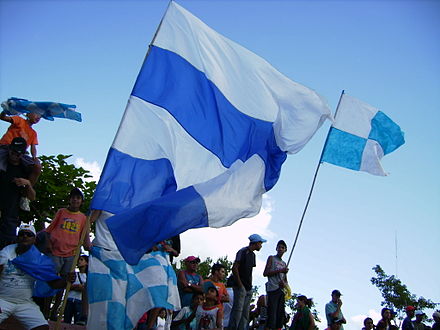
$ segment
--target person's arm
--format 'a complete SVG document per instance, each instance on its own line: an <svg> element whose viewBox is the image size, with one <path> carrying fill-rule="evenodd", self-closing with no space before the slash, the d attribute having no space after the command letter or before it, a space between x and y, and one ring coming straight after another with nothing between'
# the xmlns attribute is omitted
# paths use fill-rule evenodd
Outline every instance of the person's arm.
<svg viewBox="0 0 440 330"><path fill-rule="evenodd" d="M216 325L218 329L223 329L223 309L219 308L217 312L217 314Z"/></svg>
<svg viewBox="0 0 440 330"><path fill-rule="evenodd" d="M307 330L311 330L315 329L315 321L312 313L310 311L309 314L309 318L310 322L309 325L309 329Z"/></svg>
<svg viewBox="0 0 440 330"><path fill-rule="evenodd" d="M50 281L47 282L52 289L62 289L66 287L68 281L72 283L75 281L75 273L73 272L67 274L67 278L65 279L63 278Z"/></svg>
<svg viewBox="0 0 440 330"><path fill-rule="evenodd" d="M230 299L226 287L223 286L222 293L220 299L220 300L222 303L229 302Z"/></svg>
<svg viewBox="0 0 440 330"><path fill-rule="evenodd" d="M239 268L240 264L239 261L236 260L234 263L232 268L232 272L234 276L234 278L239 287L243 287L243 286L239 273Z"/></svg>
<svg viewBox="0 0 440 330"><path fill-rule="evenodd" d="M187 280L185 276L184 271L180 271L178 274L178 280L183 291L188 293L192 293L194 291L192 291L190 283Z"/></svg>
<svg viewBox="0 0 440 330"><path fill-rule="evenodd" d="M13 181L18 187L24 187L25 191L25 198L26 196L29 200L34 201L36 197L36 193L32 186L31 182L27 179L23 178L14 178Z"/></svg>
<svg viewBox="0 0 440 330"><path fill-rule="evenodd" d="M90 224L94 223L98 218L101 215L102 211L103 210L98 210L94 209L91 211L90 218Z"/></svg>
<svg viewBox="0 0 440 330"><path fill-rule="evenodd" d="M37 151L36 146L35 144L31 144L30 148L31 154L33 159L36 160L37 156Z"/></svg>
<svg viewBox="0 0 440 330"><path fill-rule="evenodd" d="M203 292L203 285L204 281L202 277L199 275L198 274L199 278L199 283L198 285L192 284L191 286L192 292L204 293Z"/></svg>
<svg viewBox="0 0 440 330"><path fill-rule="evenodd" d="M7 115L5 111L2 111L0 114L0 120L2 120L6 122L8 122L12 124L13 122L13 118Z"/></svg>

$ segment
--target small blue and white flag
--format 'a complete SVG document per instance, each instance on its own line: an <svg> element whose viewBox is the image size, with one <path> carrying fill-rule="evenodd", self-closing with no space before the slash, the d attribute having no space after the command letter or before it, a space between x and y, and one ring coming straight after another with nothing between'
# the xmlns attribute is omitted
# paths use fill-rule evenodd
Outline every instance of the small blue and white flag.
<svg viewBox="0 0 440 330"><path fill-rule="evenodd" d="M151 245L192 228L229 226L240 218L254 216L259 212L263 194L275 185L287 153L295 153L302 149L326 119L331 118L330 110L320 96L312 90L288 79L263 59L248 50L219 34L176 3L171 2L149 51L138 77L113 144L108 154L105 166L92 202L92 209L104 210L116 215L106 222L121 253L130 264L135 264Z"/></svg>
<svg viewBox="0 0 440 330"><path fill-rule="evenodd" d="M385 155L395 150L404 143L404 134L398 125L382 112L368 104L350 96L343 94L341 100L336 116L335 122L331 128L325 145L321 161L358 171L364 171L376 175L383 176L387 175L380 163L381 158Z"/></svg>
<svg viewBox="0 0 440 330"><path fill-rule="evenodd" d="M16 115L30 113L36 113L41 115L45 119L50 121L54 121L54 118L63 118L73 120L80 122L82 121L81 115L82 114L76 111L76 105L72 105L61 103L56 102L38 101L31 101L24 99L12 97L6 101L1 104L3 111L10 115Z"/></svg>

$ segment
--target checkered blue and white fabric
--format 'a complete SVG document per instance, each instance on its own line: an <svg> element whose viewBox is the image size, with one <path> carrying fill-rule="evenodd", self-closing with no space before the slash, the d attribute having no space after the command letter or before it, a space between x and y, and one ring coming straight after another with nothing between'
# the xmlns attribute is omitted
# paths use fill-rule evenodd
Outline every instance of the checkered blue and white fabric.
<svg viewBox="0 0 440 330"><path fill-rule="evenodd" d="M335 121L329 133L321 161L358 171L364 171L376 175L384 176L387 175L380 163L380 159L385 155L393 151L404 144L404 135L399 126L381 111L353 97L343 94L338 110Z"/></svg>
<svg viewBox="0 0 440 330"><path fill-rule="evenodd" d="M89 312L88 329L107 329L112 330L133 329L143 314L150 309L156 307L162 307L173 310L180 310L180 303L176 275L170 263L168 254L160 251L145 254L138 264L132 266L127 264L117 250L108 250L94 246L91 253L88 278Z"/></svg>

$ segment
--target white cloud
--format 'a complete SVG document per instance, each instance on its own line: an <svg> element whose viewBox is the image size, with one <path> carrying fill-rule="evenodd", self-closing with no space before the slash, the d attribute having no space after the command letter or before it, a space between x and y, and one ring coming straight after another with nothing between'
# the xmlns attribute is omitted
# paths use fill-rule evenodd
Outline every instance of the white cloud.
<svg viewBox="0 0 440 330"><path fill-rule="evenodd" d="M352 316L350 319L348 328L352 328L352 329L356 328L359 329L363 327L363 322L365 318L369 317L373 319L374 324L378 324L377 323L381 318L381 313L373 309L368 310L368 315L360 314L361 315Z"/></svg>
<svg viewBox="0 0 440 330"><path fill-rule="evenodd" d="M99 179L101 174L102 170L100 166L97 161L88 162L86 161L82 158L76 158L75 161L75 166L81 167L89 171L93 178L89 178L89 181L94 181L98 182Z"/></svg>

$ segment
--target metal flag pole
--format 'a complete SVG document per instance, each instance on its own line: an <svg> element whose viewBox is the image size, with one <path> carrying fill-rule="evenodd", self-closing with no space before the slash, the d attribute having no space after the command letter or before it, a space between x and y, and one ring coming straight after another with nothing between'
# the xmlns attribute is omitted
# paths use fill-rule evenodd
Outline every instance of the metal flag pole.
<svg viewBox="0 0 440 330"><path fill-rule="evenodd" d="M329 135L331 130L332 125L329 129L321 154L313 179L312 183L306 203L303 211L296 235L287 263L287 267L288 267L292 257L294 249L295 249L298 239L305 215L307 211L316 180L322 161L323 154L327 144ZM335 119L343 96L345 92L346 91L342 90L337 106L335 112L335 117L334 115Z"/></svg>

